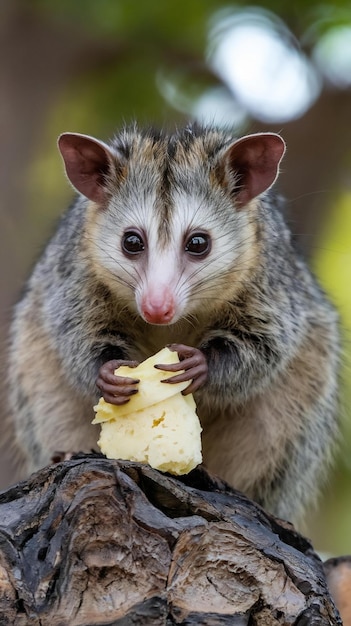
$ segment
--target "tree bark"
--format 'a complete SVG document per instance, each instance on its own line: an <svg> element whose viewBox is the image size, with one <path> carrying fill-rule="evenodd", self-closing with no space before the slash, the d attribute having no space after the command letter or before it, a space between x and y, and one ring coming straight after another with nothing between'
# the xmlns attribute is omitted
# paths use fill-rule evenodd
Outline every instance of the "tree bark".
<svg viewBox="0 0 351 626"><path fill-rule="evenodd" d="M105 626L194 624L307 625L342 624L328 592L322 564L309 543L288 523L275 519L241 494L199 469L180 480L160 473L147 466L130 462L108 460L99 455L79 455L73 459L46 468L19 484L0 494L0 612L2 625L29 626Z"/></svg>

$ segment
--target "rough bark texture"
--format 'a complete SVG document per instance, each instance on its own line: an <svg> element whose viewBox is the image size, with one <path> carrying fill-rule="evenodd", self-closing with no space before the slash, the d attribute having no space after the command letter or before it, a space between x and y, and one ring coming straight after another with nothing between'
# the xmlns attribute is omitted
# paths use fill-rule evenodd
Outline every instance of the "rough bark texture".
<svg viewBox="0 0 351 626"><path fill-rule="evenodd" d="M0 495L0 624L22 626L163 625L180 624L291 625L304 626L342 624L328 592L322 564L307 541L290 526L268 515L242 495L197 469L181 481L136 463L107 460L99 455L83 455L45 469Z"/></svg>

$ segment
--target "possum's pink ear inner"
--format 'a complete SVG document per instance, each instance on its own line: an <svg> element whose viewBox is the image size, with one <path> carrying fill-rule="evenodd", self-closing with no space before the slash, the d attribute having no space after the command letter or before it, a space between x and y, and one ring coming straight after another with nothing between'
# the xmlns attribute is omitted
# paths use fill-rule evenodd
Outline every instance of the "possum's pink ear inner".
<svg viewBox="0 0 351 626"><path fill-rule="evenodd" d="M285 152L285 142L280 136L274 133L260 133L249 135L235 141L226 151L224 156L226 175L230 187L236 198L236 203L239 207L245 205L251 200L270 188L275 181L278 175L280 162Z"/></svg>
<svg viewBox="0 0 351 626"><path fill-rule="evenodd" d="M75 133L63 133L58 140L58 146L64 161L67 176L70 181L76 190L81 193L89 199L99 204L105 203L107 194L105 184L106 175L109 171L112 165L112 154L107 146L102 142L88 136Z"/></svg>

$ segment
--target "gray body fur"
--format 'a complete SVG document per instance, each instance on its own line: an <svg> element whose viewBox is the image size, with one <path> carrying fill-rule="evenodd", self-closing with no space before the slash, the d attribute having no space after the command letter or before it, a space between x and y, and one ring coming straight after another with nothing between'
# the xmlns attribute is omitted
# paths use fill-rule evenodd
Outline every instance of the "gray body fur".
<svg viewBox="0 0 351 626"><path fill-rule="evenodd" d="M211 130L198 133L186 131L175 137L157 137L133 129L125 132L111 144L119 157L115 172L105 181L110 193L108 208L103 211L81 195L70 208L34 270L16 310L12 328L10 358L11 404L18 442L26 458L25 472L33 471L49 463L54 450L96 450L99 428L91 425L93 406L99 395L95 383L100 365L111 358L142 360L174 341L199 348L207 355L209 374L207 383L194 394L203 430L204 465L280 517L297 519L316 494L325 477L338 431L337 419L338 317L306 266L294 250L274 196L263 194L238 211L228 190L224 188L217 171L217 155L229 139ZM186 273L178 259L174 258L177 298L184 303L182 316L172 325L149 325L141 318L134 300L139 283L148 280L148 267L134 271L118 250L122 231L132 223L151 229L157 236L157 255L174 256L177 245L173 236L183 219L183 231L189 222L212 232L213 248L207 262ZM146 265L152 266L151 252Z"/></svg>

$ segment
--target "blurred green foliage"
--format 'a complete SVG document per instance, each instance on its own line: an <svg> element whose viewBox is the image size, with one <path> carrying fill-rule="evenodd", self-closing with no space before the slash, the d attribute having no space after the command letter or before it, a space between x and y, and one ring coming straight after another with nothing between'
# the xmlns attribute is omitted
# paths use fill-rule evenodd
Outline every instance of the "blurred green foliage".
<svg viewBox="0 0 351 626"><path fill-rule="evenodd" d="M351 500L350 496L351 480L351 422L350 418L351 396L350 374L351 370L351 191L341 191L333 211L325 225L320 240L320 246L316 249L313 261L314 268L324 287L338 308L340 315L342 338L341 400L340 415L342 426L338 464L326 489L321 509L309 520L306 531L311 533L316 547L330 554L343 554L351 552Z"/></svg>

